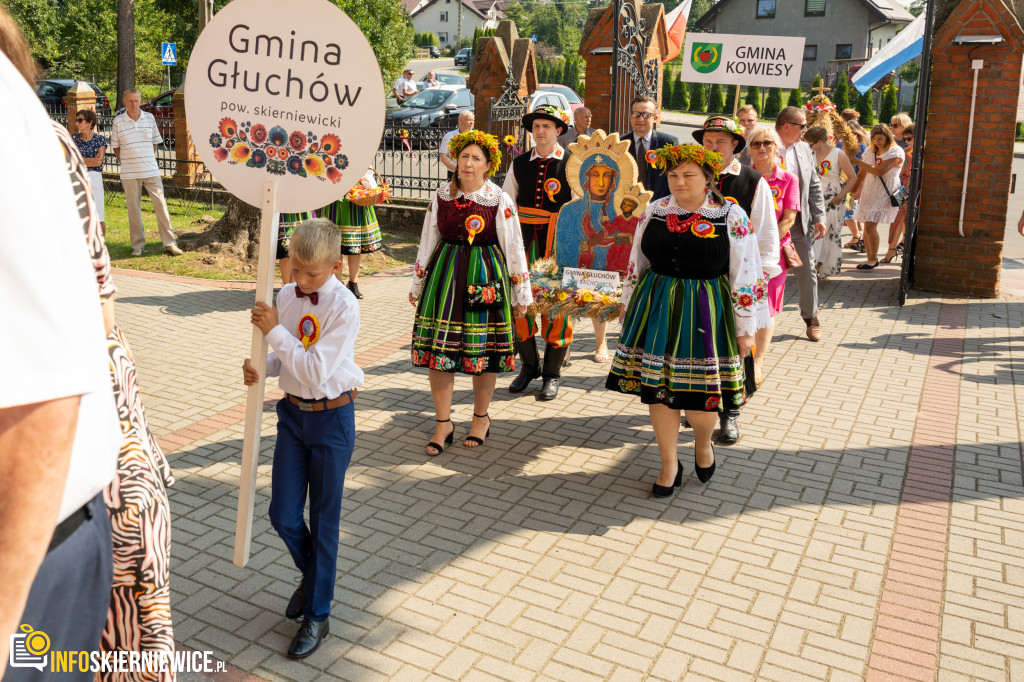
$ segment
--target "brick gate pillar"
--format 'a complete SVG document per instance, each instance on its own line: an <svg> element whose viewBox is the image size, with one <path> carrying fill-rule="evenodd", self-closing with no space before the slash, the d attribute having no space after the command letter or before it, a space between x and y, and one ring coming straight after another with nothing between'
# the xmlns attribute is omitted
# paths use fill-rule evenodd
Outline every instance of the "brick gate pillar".
<svg viewBox="0 0 1024 682"><path fill-rule="evenodd" d="M998 295L1002 252L1010 186L1017 101L1021 75L1024 32L1014 14L999 0L962 0L935 33L932 54L931 94L926 133L926 152L923 167L920 215L915 258L915 287L970 296L991 297ZM963 227L964 238L959 236L959 217L974 70L971 63L980 59L973 137ZM1001 36L999 44L957 44L957 36Z"/></svg>
<svg viewBox="0 0 1024 682"><path fill-rule="evenodd" d="M95 93L89 85L82 81L77 81L69 89L65 96L65 100L67 115L67 128L72 135L79 133L75 119L78 112L84 109L89 109L96 112L96 97ZM97 125L96 133L100 132Z"/></svg>

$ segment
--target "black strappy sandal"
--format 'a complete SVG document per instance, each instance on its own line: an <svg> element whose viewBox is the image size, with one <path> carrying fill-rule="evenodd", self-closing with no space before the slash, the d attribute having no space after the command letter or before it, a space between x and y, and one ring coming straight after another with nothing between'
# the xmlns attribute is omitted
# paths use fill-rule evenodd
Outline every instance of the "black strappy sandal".
<svg viewBox="0 0 1024 682"><path fill-rule="evenodd" d="M442 445L432 441L428 442L427 446L428 450L427 452L428 456L436 456L442 454L447 446L452 444L454 439L455 427L453 425L451 430L445 439L444 445ZM444 420L434 420L438 423L451 422L451 418ZM430 452L428 448L434 448L438 452Z"/></svg>
<svg viewBox="0 0 1024 682"><path fill-rule="evenodd" d="M467 447L478 447L484 444L485 439L489 437L490 429L490 421L489 414L479 415L473 412L473 416L477 418L488 418L488 427L484 439L473 436L467 436L463 444ZM474 443L477 445L470 445L470 443Z"/></svg>

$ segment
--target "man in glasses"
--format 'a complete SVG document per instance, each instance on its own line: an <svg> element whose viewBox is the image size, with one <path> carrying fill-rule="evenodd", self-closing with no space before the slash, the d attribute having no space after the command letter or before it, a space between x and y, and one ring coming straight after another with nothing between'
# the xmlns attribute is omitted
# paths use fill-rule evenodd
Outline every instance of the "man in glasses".
<svg viewBox="0 0 1024 682"><path fill-rule="evenodd" d="M411 69L405 69L401 78L397 79L392 89L392 93L396 96L397 102L399 105L406 99L417 93L417 86L413 77L415 72Z"/></svg>
<svg viewBox="0 0 1024 682"><path fill-rule="evenodd" d="M670 193L666 176L650 166L645 157L647 152L666 146L678 145L678 141L676 137L655 130L655 125L659 119L658 105L654 99L644 96L639 96L633 99L630 108L630 123L633 130L620 138L630 142L630 151L637 163L639 173L638 180L647 189L653 192L652 202L669 195Z"/></svg>
<svg viewBox="0 0 1024 682"><path fill-rule="evenodd" d="M800 140L807 127L805 111L801 108L790 106L782 110L776 120L776 131L784 144L780 152L780 162L783 168L797 175L800 185L800 211L791 232L793 242L803 263L796 271L799 290L801 315L806 325L806 334L811 341L818 342L822 334L817 315L818 306L816 262L814 242L825 235L825 210L821 184L815 169L815 157L808 144Z"/></svg>

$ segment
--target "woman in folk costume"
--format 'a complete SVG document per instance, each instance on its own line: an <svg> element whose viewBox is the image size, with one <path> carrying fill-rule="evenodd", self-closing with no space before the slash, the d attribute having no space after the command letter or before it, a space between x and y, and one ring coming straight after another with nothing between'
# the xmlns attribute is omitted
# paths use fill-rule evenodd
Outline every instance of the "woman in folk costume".
<svg viewBox="0 0 1024 682"><path fill-rule="evenodd" d="M382 236L373 206L361 206L350 201L347 196L321 209L320 215L334 222L341 229L342 241L341 254L345 256L348 266L349 273L347 285L351 292L359 299L363 298L358 286L358 279L361 255L378 251L382 248ZM360 180L358 184L368 189L377 189L377 184L372 166L367 171ZM342 281L344 267L336 276Z"/></svg>
<svg viewBox="0 0 1024 682"><path fill-rule="evenodd" d="M695 472L702 483L710 480L716 468L715 455L711 437L721 409L742 405L745 400L742 359L754 345L754 334L766 317L758 310L767 304L767 284L764 280L757 238L740 206L726 201L714 187L721 165L721 155L694 144L665 147L656 151L655 165L667 175L671 195L648 206L636 232L623 290L623 327L606 388L638 396L648 405L661 459L661 470L653 486L654 497L669 497L682 483L682 464L676 457L682 410L695 432Z"/></svg>
<svg viewBox="0 0 1024 682"><path fill-rule="evenodd" d="M436 427L426 450L428 455L439 455L454 439L455 428L450 419L455 372L473 375L474 404L472 424L463 444L467 447L481 446L489 434L491 421L488 412L498 373L515 370L513 316L520 319L533 299L518 217L511 198L487 178L500 167L501 156L496 138L476 130L458 134L449 142L448 155L457 160L458 171L452 181L438 188L425 219L409 299L417 309L413 333L412 358L414 366L427 368L436 415Z"/></svg>

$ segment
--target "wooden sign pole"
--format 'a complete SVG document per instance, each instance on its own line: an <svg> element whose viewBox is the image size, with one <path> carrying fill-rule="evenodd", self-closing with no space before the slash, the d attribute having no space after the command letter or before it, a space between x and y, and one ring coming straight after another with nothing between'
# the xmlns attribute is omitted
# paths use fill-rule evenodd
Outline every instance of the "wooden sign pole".
<svg viewBox="0 0 1024 682"><path fill-rule="evenodd" d="M254 498L258 466L266 374L266 363L268 347L265 335L253 325L250 360L259 375L259 381L248 388L241 468L233 564L243 568L249 560L254 510ZM254 302L272 304L276 247L278 226L277 197L278 187L276 181L268 180L263 186L256 295Z"/></svg>
<svg viewBox="0 0 1024 682"><path fill-rule="evenodd" d="M741 86L736 84L736 90L734 99L734 103L732 115L734 119L737 115L739 104L740 92Z"/></svg>

